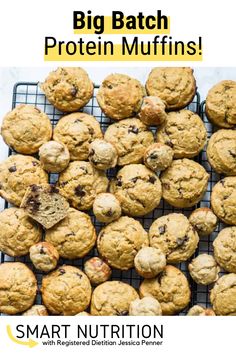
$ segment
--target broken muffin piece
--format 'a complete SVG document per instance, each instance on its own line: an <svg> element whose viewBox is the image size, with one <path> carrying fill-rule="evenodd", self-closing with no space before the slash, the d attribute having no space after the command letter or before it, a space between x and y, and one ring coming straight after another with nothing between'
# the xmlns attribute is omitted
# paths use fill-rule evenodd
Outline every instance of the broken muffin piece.
<svg viewBox="0 0 236 354"><path fill-rule="evenodd" d="M49 229L67 216L69 208L69 204L63 196L59 194L59 189L52 185L45 184L39 185L33 184L27 189L21 204L21 206L31 218L35 220L42 225L45 229Z"/></svg>

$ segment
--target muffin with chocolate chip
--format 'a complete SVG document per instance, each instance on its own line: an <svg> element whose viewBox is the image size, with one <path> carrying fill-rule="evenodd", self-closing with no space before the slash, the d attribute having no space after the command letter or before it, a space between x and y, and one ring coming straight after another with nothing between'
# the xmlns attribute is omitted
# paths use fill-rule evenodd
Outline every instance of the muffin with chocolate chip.
<svg viewBox="0 0 236 354"><path fill-rule="evenodd" d="M69 165L59 176L59 181L58 185L61 193L69 202L71 206L80 210L87 210L91 208L97 194L102 193L107 191L108 184L108 180L104 172L100 170L95 169L90 162L82 161L72 161Z"/></svg>
<svg viewBox="0 0 236 354"><path fill-rule="evenodd" d="M96 285L100 284L106 281L110 278L111 274L111 269L108 264L107 264L101 259L97 257L93 257L91 258L85 262L84 267L84 271L85 273L88 277L91 283L91 284Z"/></svg>
<svg viewBox="0 0 236 354"><path fill-rule="evenodd" d="M85 106L92 97L93 93L93 84L85 70L79 67L60 67L50 73L40 87L45 94L49 102L53 105L58 109L64 112L71 112L76 111Z"/></svg>
<svg viewBox="0 0 236 354"><path fill-rule="evenodd" d="M59 255L55 247L51 244L47 242L39 242L36 244L31 246L30 251L30 258L35 268L44 272L48 272L56 268L59 259Z"/></svg>
<svg viewBox="0 0 236 354"><path fill-rule="evenodd" d="M43 112L38 109L38 108L31 105L21 104L5 115L3 119L1 130L1 134L5 142L8 146L12 148L19 153L26 154L33 154L37 152L42 145L51 139L52 133L52 126L49 117Z"/></svg>
<svg viewBox="0 0 236 354"><path fill-rule="evenodd" d="M148 96L144 97L142 105L139 113L138 116L144 124L157 126L163 123L164 123L167 118L167 114L165 111L166 106L164 102L159 97L155 96Z"/></svg>
<svg viewBox="0 0 236 354"><path fill-rule="evenodd" d="M144 156L144 164L150 169L156 172L165 170L165 169L171 165L173 159L174 153L172 149L169 146L159 142L160 143L155 143L149 146L146 150Z"/></svg>
<svg viewBox="0 0 236 354"><path fill-rule="evenodd" d="M149 213L159 205L161 199L162 193L162 187L159 178L150 170L145 166L141 164L129 164L131 165L124 166L118 173L115 179L111 181L110 188L111 191L117 198L120 201L122 210L126 214L132 216L142 216Z"/></svg>
<svg viewBox="0 0 236 354"><path fill-rule="evenodd" d="M139 81L127 75L121 74L111 74L106 77L102 83L99 89L96 97L99 105L102 111L109 117L115 120L120 120L122 119L136 116L140 109L141 108L142 100L145 94L145 90Z"/></svg>
<svg viewBox="0 0 236 354"><path fill-rule="evenodd" d="M89 146L92 141L96 139L101 139L103 135L101 130L100 125L96 118L90 115L83 112L75 112L77 113L72 113L61 118L54 129L53 138L56 141L64 144L68 148L70 155L70 160L87 160L89 155Z"/></svg>
<svg viewBox="0 0 236 354"><path fill-rule="evenodd" d="M143 158L144 153L147 147L148 147L154 142L154 138L152 132L148 128L142 121L137 118L133 118L131 119L125 119L119 122L110 125L107 129L105 133L104 138L108 143L114 144L118 154L118 159L117 164L121 166L134 163L141 163Z"/></svg>
<svg viewBox="0 0 236 354"><path fill-rule="evenodd" d="M9 202L17 206L20 206L26 190L30 185L37 184L43 184L48 182L48 175L42 168L39 161L33 157L17 154L19 155L12 155L0 164L0 196L7 200Z"/></svg>
<svg viewBox="0 0 236 354"><path fill-rule="evenodd" d="M43 277L42 282L42 287L41 289L43 302L44 304L51 314L58 315L63 315L68 316L75 315L82 311L86 310L89 305L91 297L91 286L89 280L85 274L77 267L67 265L63 265L54 271Z"/></svg>
<svg viewBox="0 0 236 354"><path fill-rule="evenodd" d="M117 151L114 145L102 139L96 139L90 144L89 149L89 160L94 167L101 170L105 170L116 167L118 156Z"/></svg>
<svg viewBox="0 0 236 354"><path fill-rule="evenodd" d="M177 263L185 261L191 257L198 246L199 238L197 233L190 223L185 215L178 213L172 213L156 219L152 224L149 231L149 238L151 247L155 247L161 250L165 254L168 263Z"/></svg>
<svg viewBox="0 0 236 354"><path fill-rule="evenodd" d="M93 211L98 221L106 223L109 223L113 221L118 219L121 215L121 206L119 200L113 194L109 193L102 193L97 195L94 201L93 206Z"/></svg>

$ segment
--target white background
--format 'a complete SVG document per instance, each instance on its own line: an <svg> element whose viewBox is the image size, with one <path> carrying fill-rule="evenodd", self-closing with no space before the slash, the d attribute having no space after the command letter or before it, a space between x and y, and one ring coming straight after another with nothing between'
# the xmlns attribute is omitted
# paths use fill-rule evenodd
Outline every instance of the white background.
<svg viewBox="0 0 236 354"><path fill-rule="evenodd" d="M6 66L39 66L43 65L44 41L44 36L53 36L61 40L75 39L79 36L73 34L72 14L74 10L92 10L92 14L110 15L112 10L122 10L127 15L131 14L135 15L140 11L146 14L155 14L157 9L161 9L163 14L171 16L171 33L173 39L186 41L203 36L203 53L204 61L197 65L206 66L234 66L236 56L235 36L235 1L231 0L218 1L196 0L161 0L157 1L151 0L142 1L122 0L115 1L101 0L88 0L84 1L72 0L63 1L49 0L41 0L37 2L30 0L23 0L17 1L7 0L1 2L0 20L1 48L0 64ZM99 66L111 66L117 64L109 63L98 63ZM133 67L133 62L125 63L121 65ZM139 62L139 66L147 64ZM94 67L94 62L89 64ZM47 63L48 67L53 64Z"/></svg>
<svg viewBox="0 0 236 354"><path fill-rule="evenodd" d="M134 1L120 0L116 2L104 0L89 1L67 0L68 1L44 0L37 2L30 0L23 0L17 1L7 0L0 3L0 67L6 67L0 70L0 119L10 109L12 87L15 82L23 80L36 81L42 81L51 67L57 67L58 63L44 63L43 58L44 36L54 36L61 40L76 39L72 27L72 10L92 10L94 14L109 15L112 10L123 10L126 15L135 14L140 11L146 14L155 14L156 9L161 9L164 14L171 16L171 34L174 39L187 41L202 36L203 40L203 63L190 63L191 66L205 68L195 68L195 74L202 99L204 99L207 91L215 83L222 79L236 79L236 69L220 68L215 69L206 67L229 67L235 66L236 51L235 40L235 20L234 1L210 1L202 0L194 1L186 0ZM126 348L131 353L147 351L152 352L170 354L181 352L182 354L189 353L211 352L218 353L226 352L230 353L235 351L235 342L234 338L235 326L234 317L225 318L201 317L169 317L162 320L165 324L166 332L165 345L161 347L148 347L140 349L133 347ZM131 62L127 63L95 63L91 62L81 64L86 67L93 81L99 83L106 74L112 71L128 73L144 82L149 71L149 66L154 66L154 63L140 63L135 65ZM0 352L5 353L24 352L31 351L35 353L47 352L46 347L36 347L32 349L19 346L9 341L6 335L5 327L8 322L15 323L23 320L22 318L2 317L0 321ZM51 317L47 318L23 319L27 321L32 323L41 322L50 322L77 321L101 322L106 320L98 318L79 318L67 319ZM109 347L98 349L91 348L83 349L74 348L70 349L54 348L53 351L91 353L117 352ZM106 321L117 323L122 321L137 322L142 323L140 318L111 318ZM7 150L0 141L0 161L6 156ZM145 322L153 322L154 318L145 318ZM189 65L180 63L168 63L168 65ZM121 348L119 352L125 352L125 348ZM157 64L166 66L166 62ZM52 348L48 347L48 352L52 352ZM61 66L68 63L60 63ZM154 320L159 322L160 318Z"/></svg>

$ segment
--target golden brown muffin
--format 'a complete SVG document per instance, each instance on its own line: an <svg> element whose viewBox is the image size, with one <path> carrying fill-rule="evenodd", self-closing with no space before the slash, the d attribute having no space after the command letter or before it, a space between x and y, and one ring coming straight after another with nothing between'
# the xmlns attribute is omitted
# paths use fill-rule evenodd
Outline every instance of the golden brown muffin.
<svg viewBox="0 0 236 354"><path fill-rule="evenodd" d="M117 163L118 155L117 151L114 145L102 139L96 139L90 144L89 149L89 160L93 165L94 167L98 169L105 170L115 167Z"/></svg>
<svg viewBox="0 0 236 354"><path fill-rule="evenodd" d="M12 155L0 164L0 196L7 200L9 202L19 207L24 196L26 190L30 185L35 184L43 184L48 182L48 176L46 172L42 169L38 160L30 156L18 155Z"/></svg>
<svg viewBox="0 0 236 354"><path fill-rule="evenodd" d="M116 197L120 201L122 210L126 214L132 216L142 216L149 213L159 205L162 195L162 187L159 179L154 172L150 170L145 166L141 164L129 164L131 165L124 166L117 174L116 178L111 181L110 186L110 190Z"/></svg>
<svg viewBox="0 0 236 354"><path fill-rule="evenodd" d="M111 266L118 269L123 270L128 270L134 266L134 259L138 251L143 247L148 245L148 236L146 232L138 221L132 218L124 216L109 224L103 228L100 232L98 236L97 243L97 248L99 253L104 260Z"/></svg>
<svg viewBox="0 0 236 354"><path fill-rule="evenodd" d="M0 251L3 252L12 257L19 257L28 254L30 247L42 239L42 230L39 225L30 218L28 216L23 209L13 207L8 209L3 210L0 214Z"/></svg>
<svg viewBox="0 0 236 354"><path fill-rule="evenodd" d="M70 208L67 217L52 228L46 231L45 239L55 247L62 258L72 259L81 258L85 256L92 249L95 244L96 240L96 232L94 227L89 216L85 213L77 210L73 208Z"/></svg>
<svg viewBox="0 0 236 354"><path fill-rule="evenodd" d="M18 262L8 262L0 264L0 312L7 314L12 315L25 311L30 308L33 304L35 300L37 288L37 282L35 277L33 273L27 266L22 263Z"/></svg>
<svg viewBox="0 0 236 354"><path fill-rule="evenodd" d="M236 225L236 177L226 177L215 184L212 190L211 199L211 205L214 212L218 217L220 219L226 223L232 225Z"/></svg>
<svg viewBox="0 0 236 354"><path fill-rule="evenodd" d="M160 143L155 143L150 145L146 150L144 154L144 163L146 167L154 171L155 172L162 171L169 167L171 164L173 160L174 153L172 149L169 146L159 142Z"/></svg>
<svg viewBox="0 0 236 354"><path fill-rule="evenodd" d="M63 315L68 316L75 315L80 312L84 311L88 306L90 302L91 296L91 286L88 278L79 268L72 266L67 265L63 265L56 270L47 275L43 277L41 290L42 294L43 303L52 314L57 315Z"/></svg>
<svg viewBox="0 0 236 354"><path fill-rule="evenodd" d="M22 314L24 316L48 316L48 313L46 307L43 305L33 305L33 306Z"/></svg>
<svg viewBox="0 0 236 354"><path fill-rule="evenodd" d="M88 277L92 285L97 285L106 281L110 278L111 274L111 268L101 259L97 257L93 257L91 258L85 262L84 267L84 271L85 273Z"/></svg>
<svg viewBox="0 0 236 354"><path fill-rule="evenodd" d="M63 144L59 142L53 141L49 141L41 146L39 150L39 154L40 162L44 170L45 170L52 173L58 173L62 171L68 166L70 159L70 155L68 150L66 146Z"/></svg>
<svg viewBox="0 0 236 354"><path fill-rule="evenodd" d="M142 105L139 113L138 116L144 124L157 126L163 123L164 123L167 118L167 113L166 115L165 108L166 108L165 104L159 97L153 96L147 96L145 97L144 97Z"/></svg>
<svg viewBox="0 0 236 354"><path fill-rule="evenodd" d="M137 299L131 302L130 304L129 311L129 315L132 316L160 316L162 315L162 311L160 303L154 298L152 297L148 297L148 296L141 299Z"/></svg>
<svg viewBox="0 0 236 354"><path fill-rule="evenodd" d="M53 105L58 109L64 112L71 112L76 111L85 106L92 97L93 93L93 84L85 70L79 67L65 67L61 68L57 68L57 70L50 72L44 83L41 84L41 89L45 94L49 102Z"/></svg>
<svg viewBox="0 0 236 354"><path fill-rule="evenodd" d="M122 166L133 163L138 163L142 162L143 156L146 149L148 147L154 142L154 138L152 132L148 130L148 127L137 118L132 118L130 119L125 119L119 122L110 125L105 132L104 139L114 145L117 151L118 155L118 165Z"/></svg>
<svg viewBox="0 0 236 354"><path fill-rule="evenodd" d="M52 133L52 126L49 118L46 114L42 112L36 107L29 105L22 104L15 108L4 117L1 129L1 133L5 143L19 153L26 154L32 154L36 153L43 144L51 139Z"/></svg>
<svg viewBox="0 0 236 354"><path fill-rule="evenodd" d="M196 89L196 83L195 79L193 75L193 69L186 67L155 67L150 73L147 80L146 84L146 88L148 95L157 96L165 102L167 110L177 110L186 107L193 99L195 95Z"/></svg>
<svg viewBox="0 0 236 354"><path fill-rule="evenodd" d="M194 228L195 228L197 232L200 237L204 237L209 235L215 230L218 221L216 216L210 208L202 207L203 208L198 208L193 211L190 215L189 217L189 221Z"/></svg>
<svg viewBox="0 0 236 354"><path fill-rule="evenodd" d="M236 314L236 274L232 273L221 276L219 279L216 283L211 291L210 298L210 300L213 306L213 310L215 311L216 315L225 316L235 316Z"/></svg>
<svg viewBox="0 0 236 354"><path fill-rule="evenodd" d="M186 276L178 269L170 265L167 265L162 273L155 278L151 279L146 279L141 283L140 288L140 294L141 298L148 296L151 296L158 300L161 305L163 315L173 315L179 312L187 306L190 301L190 294L191 296L189 285Z"/></svg>
<svg viewBox="0 0 236 354"><path fill-rule="evenodd" d="M162 184L163 192L163 198L171 205L175 207L180 208L190 207L198 203L202 198L207 188L209 176L205 169L201 165L194 161L189 159L179 159L173 161L169 168L168 168L161 174L160 179Z"/></svg>
<svg viewBox="0 0 236 354"><path fill-rule="evenodd" d="M95 199L96 195L100 193L106 192L108 187L108 180L104 172L96 169L92 166L90 162L82 161L75 161L70 163L68 167L60 174L59 179L58 185L61 193L69 202L71 206L80 210L87 210L91 208Z"/></svg>
<svg viewBox="0 0 236 354"><path fill-rule="evenodd" d="M130 303L134 300L138 299L139 297L135 289L131 286L127 284L120 281L108 281L96 287L92 295L91 304L91 315L102 316L121 316L128 315Z"/></svg>
<svg viewBox="0 0 236 354"><path fill-rule="evenodd" d="M215 312L210 308L205 308L201 306L197 305L196 305L192 307L188 310L187 316L215 316Z"/></svg>
<svg viewBox="0 0 236 354"><path fill-rule="evenodd" d="M207 132L204 124L200 117L197 114L185 109L182 110L168 113L167 118L160 128L157 133L157 141L161 143L165 144L171 147L174 153L174 158L191 158L198 155L205 145L207 136Z"/></svg>
<svg viewBox="0 0 236 354"><path fill-rule="evenodd" d="M219 232L218 236L215 239L213 243L214 252L214 256L217 262L222 268L228 272L236 273L236 227L232 226L234 227L229 227L225 228Z"/></svg>
<svg viewBox="0 0 236 354"><path fill-rule="evenodd" d="M118 219L121 215L121 206L119 201L113 194L109 193L101 193L96 196L96 197L93 204L93 208L94 216L95 214L97 220L104 223L109 223Z"/></svg>
<svg viewBox="0 0 236 354"><path fill-rule="evenodd" d="M37 269L44 272L48 272L56 268L59 257L58 251L56 249L53 245L47 242L40 242L30 247L30 258L32 262L36 269Z"/></svg>
<svg viewBox="0 0 236 354"><path fill-rule="evenodd" d="M207 150L207 157L210 164L215 171L220 174L224 174L229 176L232 175L236 175L236 131L231 129L220 129L211 136L208 143Z"/></svg>
<svg viewBox="0 0 236 354"><path fill-rule="evenodd" d="M191 276L196 283L203 285L208 285L217 281L219 277L220 267L218 266L214 257L208 254L201 254L192 260L188 267Z"/></svg>
<svg viewBox="0 0 236 354"><path fill-rule="evenodd" d="M182 214L176 213L171 213L156 219L152 224L149 230L149 236L150 246L160 248L166 256L168 263L176 263L185 261L191 257L195 251L198 245L199 238L197 233L189 222L186 216Z"/></svg>
<svg viewBox="0 0 236 354"><path fill-rule="evenodd" d="M212 87L209 91L207 95L206 102L206 114L210 121L220 127L225 128L229 128L236 124L236 107L235 103L236 99L236 81L229 80L225 80L218 83Z"/></svg>
<svg viewBox="0 0 236 354"><path fill-rule="evenodd" d="M103 136L99 123L96 118L90 115L83 112L75 112L77 113L72 113L61 118L54 129L53 138L55 141L64 143L69 151L71 160L87 160L89 155L89 144L94 140L98 138L102 138Z"/></svg>
<svg viewBox="0 0 236 354"><path fill-rule="evenodd" d="M139 250L134 259L134 265L136 270L138 274L145 278L153 278L159 274L165 268L166 264L166 258L165 254L160 250L162 249L151 247L144 247Z"/></svg>
<svg viewBox="0 0 236 354"><path fill-rule="evenodd" d="M142 101L145 94L145 90L139 81L126 75L122 74L109 74L104 80L98 91L96 98L101 109L107 116L113 119L118 120L122 119L136 116L139 111L141 107Z"/></svg>

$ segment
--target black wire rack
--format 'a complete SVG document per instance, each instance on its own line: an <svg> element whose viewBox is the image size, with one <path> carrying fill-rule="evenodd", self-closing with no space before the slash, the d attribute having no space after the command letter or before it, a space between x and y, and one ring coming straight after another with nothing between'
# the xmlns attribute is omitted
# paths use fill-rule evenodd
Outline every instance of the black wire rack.
<svg viewBox="0 0 236 354"><path fill-rule="evenodd" d="M55 126L60 118L63 114L50 104L41 90L38 82L19 82L13 87L12 108L14 108L21 104L27 104L36 106L47 114L50 118L53 126ZM210 179L206 193L202 201L195 207L184 209L177 209L171 206L162 200L158 208L141 218L137 218L146 230L148 230L153 221L160 216L175 212L182 212L187 216L197 207L210 205L210 194L213 186L219 179L218 175L214 174L210 166L207 161L205 149L195 160L202 164L210 175ZM201 304L206 307L210 307L209 298L209 287L202 287L193 282L188 273L187 268L188 262L183 262L177 266L187 275L191 288L191 301L189 307L195 304ZM83 111L94 116L100 122L102 130L105 131L112 122L109 118L105 117L101 111L96 99L96 93L99 86L95 86L94 95L88 104L84 107ZM142 279L133 269L126 271L112 270L112 280L120 280L128 283L138 289ZM1 256L1 263L7 262L18 261L25 263L33 270L37 278L39 289L37 294L36 303L42 303L40 292L40 288L43 274L34 268L28 256L20 257L10 257L2 253ZM207 129L209 137L212 133L212 127L205 115L205 103L200 104L200 94L197 92L192 103L187 108L201 115ZM205 252L211 254L212 252L212 242L222 225L218 225L217 230L208 238L200 240L199 248L194 255ZM82 259L71 260L59 259L59 265L66 264L77 266L83 270L84 262L92 256L98 254L95 248L89 254ZM96 220L91 211L89 213L98 233L104 225ZM49 174L49 179L50 183L56 183L58 176L57 174ZM109 178L114 177L118 169L112 169L107 172ZM182 315L186 314L187 308L179 314ZM156 128L151 126L151 129L155 134ZM16 153L9 149L9 155ZM5 209L10 206L5 201Z"/></svg>

